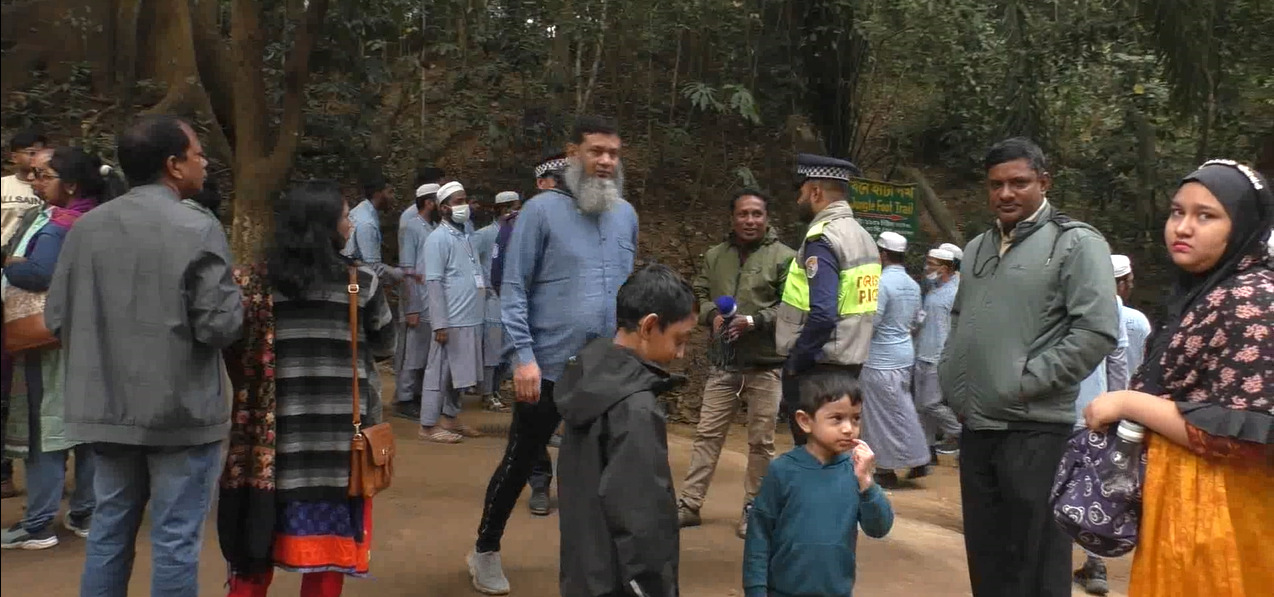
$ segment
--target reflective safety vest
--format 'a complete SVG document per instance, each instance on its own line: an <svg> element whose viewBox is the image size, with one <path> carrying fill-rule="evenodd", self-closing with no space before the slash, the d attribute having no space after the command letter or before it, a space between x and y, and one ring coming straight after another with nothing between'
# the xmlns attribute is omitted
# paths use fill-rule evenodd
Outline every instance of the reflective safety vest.
<svg viewBox="0 0 1274 597"><path fill-rule="evenodd" d="M853 217L852 210L846 202L836 202L824 209L810 226L797 258L790 264L776 322L776 342L780 355L788 355L804 327L809 315L810 301L809 279L816 273L817 265L805 257L805 247L810 241L822 238L830 245L840 267L836 326L817 359L818 363L845 365L860 365L866 361L870 347L873 318L876 312L879 285L882 269L879 260L879 251L870 235Z"/></svg>

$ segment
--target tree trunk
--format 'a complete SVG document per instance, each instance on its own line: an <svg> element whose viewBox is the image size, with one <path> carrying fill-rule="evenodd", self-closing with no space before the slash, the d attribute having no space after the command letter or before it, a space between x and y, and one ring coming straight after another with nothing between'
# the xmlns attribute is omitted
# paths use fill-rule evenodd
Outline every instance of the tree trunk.
<svg viewBox="0 0 1274 597"><path fill-rule="evenodd" d="M1256 167L1263 175L1267 181L1274 182L1274 130L1270 130L1262 135L1262 139L1256 163Z"/></svg>
<svg viewBox="0 0 1274 597"><path fill-rule="evenodd" d="M118 0L115 13L111 37L115 55L112 68L112 81L119 96L124 117L120 123L126 123L131 120L137 73L138 51L138 25L141 9L142 0Z"/></svg>
<svg viewBox="0 0 1274 597"><path fill-rule="evenodd" d="M277 183L257 174L252 167L236 161L234 172L234 186L232 199L234 208L230 234L232 253L238 263L255 263L261 256L260 252L272 230L273 220L273 212L271 196Z"/></svg>
<svg viewBox="0 0 1274 597"><path fill-rule="evenodd" d="M1155 211L1155 171L1157 162L1156 155L1156 134L1155 127L1140 109L1134 108L1130 110L1129 116L1132 121L1138 142L1137 179L1138 187L1137 210L1141 225L1138 236L1147 239L1154 235Z"/></svg>
<svg viewBox="0 0 1274 597"><path fill-rule="evenodd" d="M303 128L304 88L309 76L309 61L312 48L328 6L328 0L309 0L294 35L292 48L284 63L282 109L278 125L272 141L265 83L261 75L264 63L265 37L262 25L262 6L257 0L233 0L231 17L231 50L236 98L233 105L235 141L234 172L235 191L233 197L234 216L231 228L231 247L240 261L251 261L258 255L267 231L272 229L273 219L272 196L282 188L289 175Z"/></svg>
<svg viewBox="0 0 1274 597"><path fill-rule="evenodd" d="M917 186L917 194L924 212L928 214L944 238L958 245L963 245L965 241L958 227L958 223L953 215L947 208L944 203L936 194L921 171L915 168L900 168L900 171L904 177L915 182Z"/></svg>
<svg viewBox="0 0 1274 597"><path fill-rule="evenodd" d="M212 123L211 136L207 139L210 155L229 164L231 160L231 149L204 87L196 56L190 0L176 1L156 1L147 5L152 11L137 21L136 37L156 41L149 57L156 78L168 84L165 95L161 101L146 111L152 114L167 113L190 117L199 116Z"/></svg>
<svg viewBox="0 0 1274 597"><path fill-rule="evenodd" d="M602 57L607 27L607 12L608 4L606 0L601 0L601 11L595 49L594 58L591 67L587 85L584 90L581 104L579 109L580 113L588 108L596 81ZM583 54L581 41L581 49L580 54Z"/></svg>

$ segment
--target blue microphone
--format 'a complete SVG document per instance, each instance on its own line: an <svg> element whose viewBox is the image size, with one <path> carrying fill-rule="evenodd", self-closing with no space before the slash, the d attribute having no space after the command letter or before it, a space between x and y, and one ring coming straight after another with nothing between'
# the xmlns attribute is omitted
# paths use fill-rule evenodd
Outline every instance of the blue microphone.
<svg viewBox="0 0 1274 597"><path fill-rule="evenodd" d="M714 302L719 312L724 319L728 320L736 314L737 310L737 304L733 296L724 295L715 299Z"/></svg>
<svg viewBox="0 0 1274 597"><path fill-rule="evenodd" d="M720 333L724 342L732 342L733 338L730 337L728 332L732 321L737 312L737 304L735 298L726 294L715 299L714 303L723 319Z"/></svg>
<svg viewBox="0 0 1274 597"><path fill-rule="evenodd" d="M729 332L731 323L738 310L735 298L725 294L715 299L714 303L719 313L723 319L721 327L714 336L714 341L709 344L709 360L718 367L724 367L734 363L735 359L732 343L734 339Z"/></svg>

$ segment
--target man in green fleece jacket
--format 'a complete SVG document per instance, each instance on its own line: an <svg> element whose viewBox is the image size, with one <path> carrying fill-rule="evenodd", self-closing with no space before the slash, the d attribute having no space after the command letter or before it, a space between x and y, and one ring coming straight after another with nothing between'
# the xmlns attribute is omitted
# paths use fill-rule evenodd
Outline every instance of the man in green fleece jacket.
<svg viewBox="0 0 1274 597"><path fill-rule="evenodd" d="M990 206L998 221L966 246L961 267L961 284L951 313L952 327L938 367L942 392L962 422L960 471L966 550L974 597L1057 597L1070 595L1070 542L1052 520L1048 499L1055 471L1074 423L1074 407L1079 384L1116 346L1119 322L1109 247L1098 230L1060 214L1044 197L1051 183L1042 150L1030 140L1015 137L992 146L984 162Z"/></svg>
<svg viewBox="0 0 1274 597"><path fill-rule="evenodd" d="M778 240L768 221L768 198L758 190L742 190L729 201L733 229L726 241L708 249L693 288L700 306L699 323L711 331L709 354L712 367L706 379L689 469L678 500L679 523L683 528L701 524L699 513L720 456L729 429L742 403L747 405L749 450L743 512L736 526L736 535L745 538L750 502L755 497L774 453L775 426L781 397L780 368L784 361L775 348L774 323L789 265L796 252ZM719 312L713 301L722 296L734 297L737 312L729 317Z"/></svg>

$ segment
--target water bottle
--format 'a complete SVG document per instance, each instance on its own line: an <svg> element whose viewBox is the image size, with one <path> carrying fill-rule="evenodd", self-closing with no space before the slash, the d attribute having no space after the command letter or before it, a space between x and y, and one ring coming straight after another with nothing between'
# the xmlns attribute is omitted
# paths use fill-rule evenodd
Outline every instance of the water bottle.
<svg viewBox="0 0 1274 597"><path fill-rule="evenodd" d="M1102 494L1107 497L1124 498L1132 497L1140 486L1141 468L1140 464L1145 434L1145 426L1129 421L1120 421L1108 457L1097 466L1097 472Z"/></svg>

